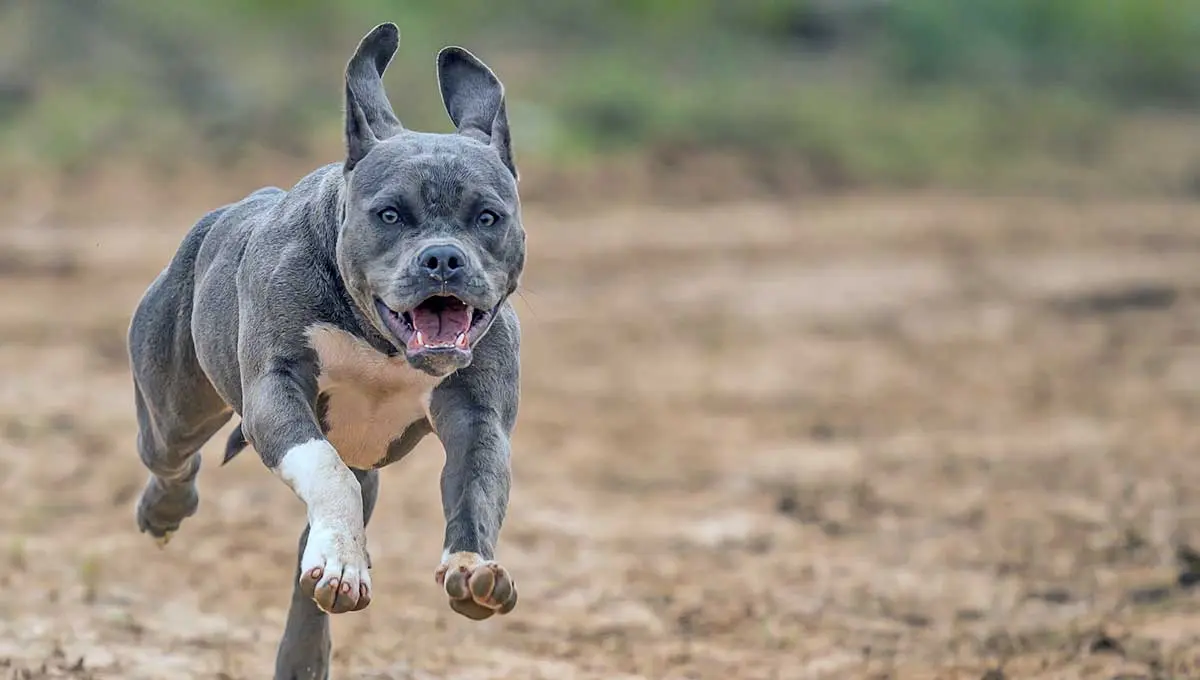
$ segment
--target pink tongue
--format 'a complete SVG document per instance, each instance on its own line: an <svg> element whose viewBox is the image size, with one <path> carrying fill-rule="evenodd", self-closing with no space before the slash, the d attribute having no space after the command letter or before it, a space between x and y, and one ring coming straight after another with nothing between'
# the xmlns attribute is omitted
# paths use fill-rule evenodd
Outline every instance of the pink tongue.
<svg viewBox="0 0 1200 680"><path fill-rule="evenodd" d="M425 346L451 345L455 342L459 334L465 332L469 329L471 317L469 308L465 306L449 307L436 311L424 308L416 308L411 313L414 328L421 334Z"/></svg>

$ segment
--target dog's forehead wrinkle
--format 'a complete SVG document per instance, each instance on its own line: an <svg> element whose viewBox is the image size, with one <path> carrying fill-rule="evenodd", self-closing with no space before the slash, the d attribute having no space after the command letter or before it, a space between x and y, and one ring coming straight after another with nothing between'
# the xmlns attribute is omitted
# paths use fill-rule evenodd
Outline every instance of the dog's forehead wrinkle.
<svg viewBox="0 0 1200 680"><path fill-rule="evenodd" d="M505 197L504 185L488 182L486 174L477 171L456 156L428 155L400 161L389 176L377 176L362 183L359 192L363 199L358 203L364 208L377 207L389 202L411 207L441 217L455 215L467 204L473 205L487 203L499 204L509 211L515 210L515 200Z"/></svg>
<svg viewBox="0 0 1200 680"><path fill-rule="evenodd" d="M435 166L421 184L420 189L421 198L427 210L440 214L456 206L462 199L465 188L464 173L455 171L462 169L449 166L440 169Z"/></svg>

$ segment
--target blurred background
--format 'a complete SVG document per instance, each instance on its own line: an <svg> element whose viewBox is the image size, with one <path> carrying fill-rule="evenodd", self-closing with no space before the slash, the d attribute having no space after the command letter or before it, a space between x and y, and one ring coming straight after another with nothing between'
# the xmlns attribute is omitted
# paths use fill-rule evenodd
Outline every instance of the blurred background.
<svg viewBox="0 0 1200 680"><path fill-rule="evenodd" d="M362 34L383 20L399 23L403 41L384 84L408 128L450 132L437 89L433 56L445 44L467 46L505 81L531 253L518 308L524 327L522 417L515 436L514 492L499 556L522 586L522 604L512 616L476 625L450 613L431 578L441 551L440 448L432 439L384 474L382 499L370 532L377 595L369 610L335 619L335 672L354 678L1171 678L1200 676L1200 451L1200 3L1184 0L511 0L507 3L279 0L4 0L0 5L0 481L0 561L0 670L19 677L246 678L269 674L286 604L301 507L250 455L219 469L221 434L204 451L200 509L164 552L136 532L132 510L141 486L124 336L135 303L200 214L266 184L289 187L319 164L341 160L342 69Z"/></svg>
<svg viewBox="0 0 1200 680"><path fill-rule="evenodd" d="M215 0L203 3L157 3L140 0L11 0L0 9L0 111L5 165L17 171L85 173L113 163L152 164L157 173L189 163L227 169L267 153L292 158L325 157L338 151L340 66L362 27L399 14L404 44L387 80L410 127L444 131L448 124L432 87L431 55L444 44L462 42L492 61L508 85L514 126L522 131L522 159L553 174L619 158L658 163L655 174L687 174L682 159L736 157L734 192L759 183L768 189L939 186L1065 191L1085 186L1132 193L1193 192L1200 183L1192 116L1200 102L1200 20L1195 3L1172 0L981 0L968 3L937 0L696 0L573 1L521 0L501 4L454 0L432 3Z"/></svg>

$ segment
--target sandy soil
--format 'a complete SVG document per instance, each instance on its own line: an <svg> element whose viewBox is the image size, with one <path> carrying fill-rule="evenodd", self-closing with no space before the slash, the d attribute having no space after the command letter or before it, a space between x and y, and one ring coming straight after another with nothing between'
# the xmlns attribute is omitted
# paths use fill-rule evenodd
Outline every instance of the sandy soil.
<svg viewBox="0 0 1200 680"><path fill-rule="evenodd" d="M862 196L784 204L743 204L687 210L628 208L602 213L528 208L531 259L520 309L525 330L522 414L516 437L515 488L499 555L521 585L521 604L511 616L476 624L451 613L433 580L443 530L437 488L441 451L433 440L383 474L383 493L370 532L376 594L370 609L334 620L336 677L368 679L881 678L1200 678L1200 554L1200 425L1200 205ZM132 508L145 476L133 449L133 410L123 342L128 314L188 226L184 216L108 224L13 219L0 237L0 678L268 678L286 606L302 507L250 454L220 469L218 440L206 447L200 509L164 551L136 531Z"/></svg>

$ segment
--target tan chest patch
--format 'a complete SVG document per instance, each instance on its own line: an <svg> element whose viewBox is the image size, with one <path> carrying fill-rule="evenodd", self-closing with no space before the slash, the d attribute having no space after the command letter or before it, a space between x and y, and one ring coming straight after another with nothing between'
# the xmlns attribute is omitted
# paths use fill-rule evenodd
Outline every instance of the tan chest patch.
<svg viewBox="0 0 1200 680"><path fill-rule="evenodd" d="M310 345L316 352L320 361L319 390L326 395L325 423L328 429L326 436L347 466L360 469L369 469L386 455L389 444L411 423L428 415L431 391L443 380L412 368L403 357L390 357L376 350L363 340L331 325L317 324L306 330Z"/></svg>

